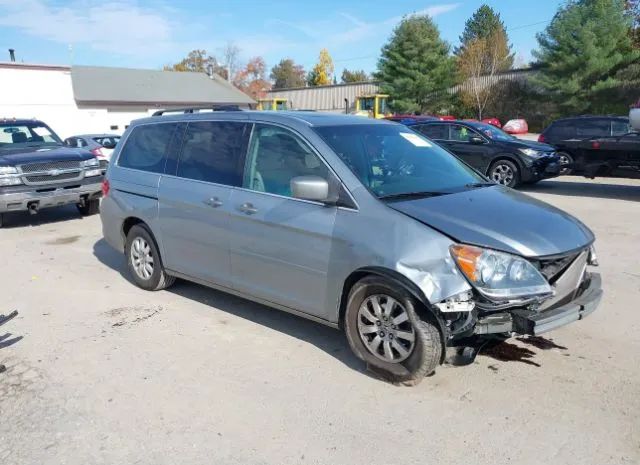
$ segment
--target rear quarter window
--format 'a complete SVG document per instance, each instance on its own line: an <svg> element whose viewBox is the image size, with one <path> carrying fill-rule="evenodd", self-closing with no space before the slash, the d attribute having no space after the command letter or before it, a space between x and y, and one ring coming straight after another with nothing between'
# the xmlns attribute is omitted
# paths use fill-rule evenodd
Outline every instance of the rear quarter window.
<svg viewBox="0 0 640 465"><path fill-rule="evenodd" d="M571 121L560 121L552 124L546 132L545 135L548 137L561 140L570 139L576 137L576 127L575 122Z"/></svg>
<svg viewBox="0 0 640 465"><path fill-rule="evenodd" d="M164 123L160 124L152 124L135 127L127 139L118 159L118 166L156 173L163 173L164 171L166 152L176 126L176 123Z"/></svg>

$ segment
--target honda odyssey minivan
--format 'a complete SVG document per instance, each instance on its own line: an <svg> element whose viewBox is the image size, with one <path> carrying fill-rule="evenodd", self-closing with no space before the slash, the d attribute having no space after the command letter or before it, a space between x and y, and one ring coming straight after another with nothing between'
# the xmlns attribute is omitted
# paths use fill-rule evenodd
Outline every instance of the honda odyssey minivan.
<svg viewBox="0 0 640 465"><path fill-rule="evenodd" d="M486 335L540 334L585 317L597 307L602 295L600 276L589 269L596 264L592 231L567 213L487 179L430 140L397 123L313 112L192 111L179 114L164 112L133 122L115 151L104 182L101 216L105 240L125 255L132 281L145 290L159 290L171 286L177 277L241 296L343 330L355 355L388 380L414 385L443 362L446 347L461 339Z"/></svg>

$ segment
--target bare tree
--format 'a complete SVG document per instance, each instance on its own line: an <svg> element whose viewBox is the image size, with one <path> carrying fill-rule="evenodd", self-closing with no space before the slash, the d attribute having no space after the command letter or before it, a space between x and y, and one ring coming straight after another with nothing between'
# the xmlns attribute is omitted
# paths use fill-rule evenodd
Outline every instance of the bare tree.
<svg viewBox="0 0 640 465"><path fill-rule="evenodd" d="M233 81L234 78L239 70L240 66L239 61L240 48L230 41L222 48L223 63L222 63L226 70L227 78L228 81Z"/></svg>
<svg viewBox="0 0 640 465"><path fill-rule="evenodd" d="M458 71L463 81L460 91L463 102L467 105L475 107L477 111L478 119L482 119L484 111L491 99L495 97L497 89L494 85L496 74L509 68L511 61L508 44L505 35L500 33L494 33L485 38L474 39L467 43L457 59Z"/></svg>

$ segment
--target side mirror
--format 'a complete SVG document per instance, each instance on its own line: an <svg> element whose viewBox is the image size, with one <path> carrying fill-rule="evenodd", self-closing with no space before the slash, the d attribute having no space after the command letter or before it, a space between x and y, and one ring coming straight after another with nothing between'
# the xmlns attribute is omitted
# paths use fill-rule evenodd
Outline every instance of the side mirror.
<svg viewBox="0 0 640 465"><path fill-rule="evenodd" d="M293 197L300 199L324 202L329 200L329 182L325 179L319 176L299 176L292 179L291 178L290 185Z"/></svg>
<svg viewBox="0 0 640 465"><path fill-rule="evenodd" d="M484 139L481 139L483 138L476 136L474 136L470 138L470 143L474 145L480 145L485 143Z"/></svg>

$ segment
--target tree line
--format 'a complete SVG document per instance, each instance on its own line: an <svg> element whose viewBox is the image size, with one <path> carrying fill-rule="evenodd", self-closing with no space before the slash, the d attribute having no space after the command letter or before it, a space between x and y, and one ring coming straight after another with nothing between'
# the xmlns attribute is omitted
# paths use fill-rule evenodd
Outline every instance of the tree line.
<svg viewBox="0 0 640 465"><path fill-rule="evenodd" d="M390 95L390 107L397 112L452 113L459 117L513 117L521 115L554 117L564 114L599 113L620 113L640 96L640 0L565 0L544 30L537 35L538 48L533 51L532 77L526 80L509 81L490 78L513 68L516 61L505 26L498 12L483 4L466 22L457 47L453 48L444 40L431 17L417 14L404 16L382 48L376 69L371 75L363 70L344 70L340 78L341 83L358 82L374 79L381 82L381 91ZM326 85L338 82L332 59L327 49L320 50L317 63L307 72L291 58L284 58L268 71L262 57L254 57L241 67L238 63L238 49L230 43L223 51L220 61L203 50L193 51L181 62L164 68L179 71L211 71L230 81L256 99L271 88L285 88ZM451 91L458 84L459 92Z"/></svg>

